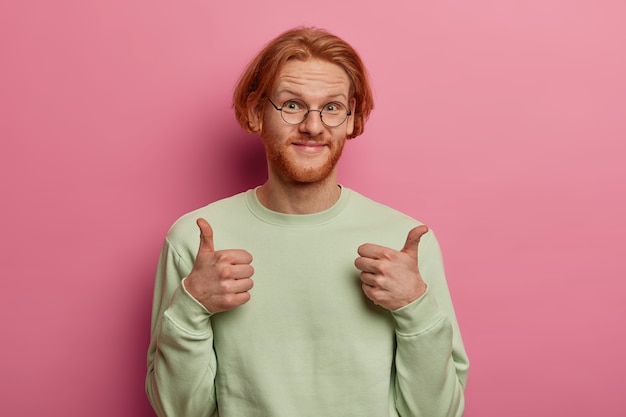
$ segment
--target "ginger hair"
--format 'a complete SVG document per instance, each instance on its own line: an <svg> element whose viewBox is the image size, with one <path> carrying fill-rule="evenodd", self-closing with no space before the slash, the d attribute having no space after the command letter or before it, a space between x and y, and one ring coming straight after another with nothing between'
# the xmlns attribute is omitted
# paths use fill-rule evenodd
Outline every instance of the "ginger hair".
<svg viewBox="0 0 626 417"><path fill-rule="evenodd" d="M312 58L320 59L340 66L346 73L350 81L350 97L355 99L354 120L354 129L349 138L354 138L363 133L365 124L373 108L373 97L366 69L356 50L345 41L323 29L303 27L298 27L285 32L269 42L249 64L243 73L234 91L233 98L233 105L238 122L247 131L252 133L249 117L249 111L253 110L262 115L265 97L269 96L282 67L288 61L295 59L305 61Z"/></svg>

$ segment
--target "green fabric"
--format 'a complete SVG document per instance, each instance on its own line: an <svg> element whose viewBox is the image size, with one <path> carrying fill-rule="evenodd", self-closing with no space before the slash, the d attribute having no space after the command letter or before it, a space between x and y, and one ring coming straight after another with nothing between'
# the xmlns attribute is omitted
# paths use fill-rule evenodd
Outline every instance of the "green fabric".
<svg viewBox="0 0 626 417"><path fill-rule="evenodd" d="M170 229L163 247L156 279L151 342L148 355L147 393L159 416L282 417L306 417L461 416L464 407L463 390L467 374L468 363L446 284L439 246L432 230L422 237L419 248L419 268L429 288L421 298L398 310L390 312L375 305L365 297L360 287L359 272L354 265L358 247L364 243L374 243L400 250L409 230L420 223L394 210L372 201L349 189L343 187L340 200L328 210L310 215L288 215L270 211L259 204L254 189L214 203L183 216ZM245 249L253 255L254 285L249 302L230 311L212 314L186 292L181 282L191 271L199 244L199 232L194 220L204 217L213 227L215 249Z"/></svg>

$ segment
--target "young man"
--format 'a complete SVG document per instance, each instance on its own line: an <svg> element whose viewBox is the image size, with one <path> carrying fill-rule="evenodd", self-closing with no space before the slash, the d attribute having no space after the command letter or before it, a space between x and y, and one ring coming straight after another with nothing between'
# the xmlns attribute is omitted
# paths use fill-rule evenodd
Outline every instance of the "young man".
<svg viewBox="0 0 626 417"><path fill-rule="evenodd" d="M347 139L360 135L373 105L365 68L354 49L342 40L322 30L298 28L278 36L253 60L241 79L233 97L236 116L245 130L258 133L267 153L268 180L257 188L216 202L182 217L169 230L158 266L148 364L147 393L158 416L283 417L428 417L461 416L464 408L464 390L468 364L445 279L440 249L432 231L417 221L338 184L336 165Z"/></svg>

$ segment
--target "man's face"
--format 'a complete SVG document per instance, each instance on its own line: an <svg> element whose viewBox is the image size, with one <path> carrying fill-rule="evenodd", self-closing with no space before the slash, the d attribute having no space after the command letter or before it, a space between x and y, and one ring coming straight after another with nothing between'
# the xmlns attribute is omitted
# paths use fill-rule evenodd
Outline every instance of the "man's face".
<svg viewBox="0 0 626 417"><path fill-rule="evenodd" d="M319 112L311 111L302 123L295 125L290 125L283 120L280 113L267 101L264 108L260 135L265 147L270 171L284 182L309 183L322 181L333 174L348 135L352 133L354 126L354 116L349 116L344 123L336 127L328 127L322 123ZM311 59L306 61L293 60L286 63L280 72L269 98L279 108L287 101L293 99L301 100L311 109L316 110L323 109L326 104L332 102L341 102L351 111L355 105L349 96L350 82L344 70L336 64L316 59Z"/></svg>

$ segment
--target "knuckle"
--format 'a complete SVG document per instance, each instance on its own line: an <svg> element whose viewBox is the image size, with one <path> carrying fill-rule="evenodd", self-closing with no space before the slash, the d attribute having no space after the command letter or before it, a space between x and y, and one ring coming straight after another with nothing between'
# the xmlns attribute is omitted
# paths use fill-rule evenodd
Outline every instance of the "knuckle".
<svg viewBox="0 0 626 417"><path fill-rule="evenodd" d="M385 276L389 274L390 270L390 264L386 262L382 262L378 265L378 269L379 275L376 276L377 279L381 279L381 276Z"/></svg>
<svg viewBox="0 0 626 417"><path fill-rule="evenodd" d="M396 255L396 252L393 250L389 248L383 248L381 252L381 257L389 261L393 261Z"/></svg>
<svg viewBox="0 0 626 417"><path fill-rule="evenodd" d="M386 283L387 281L385 277L383 276L376 276L374 279L374 284L377 289L381 289L386 287Z"/></svg>
<svg viewBox="0 0 626 417"><path fill-rule="evenodd" d="M229 256L228 252L224 251L216 251L215 254L216 261L217 263L228 262L229 258Z"/></svg>
<svg viewBox="0 0 626 417"><path fill-rule="evenodd" d="M219 280L218 287L219 293L224 295L227 296L231 291L231 286L229 281L221 280L220 282Z"/></svg>
<svg viewBox="0 0 626 417"><path fill-rule="evenodd" d="M232 266L228 264L225 264L221 263L216 265L216 269L219 277L223 279L226 278L230 277L232 274Z"/></svg>
<svg viewBox="0 0 626 417"><path fill-rule="evenodd" d="M382 292L378 289L364 284L363 286L363 290L365 294L370 300L376 304L378 304L382 299Z"/></svg>
<svg viewBox="0 0 626 417"><path fill-rule="evenodd" d="M224 295L223 300L224 300L224 304L228 306L234 306L235 296L235 294L231 294L233 293Z"/></svg>
<svg viewBox="0 0 626 417"><path fill-rule="evenodd" d="M250 296L247 292L245 293L231 293L224 296L224 301L228 308L233 308L238 306L248 301L250 297Z"/></svg>

